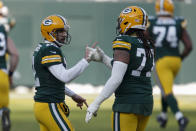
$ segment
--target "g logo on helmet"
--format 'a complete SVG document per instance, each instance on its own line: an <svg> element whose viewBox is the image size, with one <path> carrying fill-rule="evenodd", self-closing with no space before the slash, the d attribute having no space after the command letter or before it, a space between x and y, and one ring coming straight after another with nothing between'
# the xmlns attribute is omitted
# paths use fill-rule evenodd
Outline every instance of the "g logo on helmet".
<svg viewBox="0 0 196 131"><path fill-rule="evenodd" d="M47 19L43 21L43 25L48 26L52 24L52 20L51 19Z"/></svg>
<svg viewBox="0 0 196 131"><path fill-rule="evenodd" d="M127 14L133 11L132 10L131 8L127 8L122 11L123 14Z"/></svg>

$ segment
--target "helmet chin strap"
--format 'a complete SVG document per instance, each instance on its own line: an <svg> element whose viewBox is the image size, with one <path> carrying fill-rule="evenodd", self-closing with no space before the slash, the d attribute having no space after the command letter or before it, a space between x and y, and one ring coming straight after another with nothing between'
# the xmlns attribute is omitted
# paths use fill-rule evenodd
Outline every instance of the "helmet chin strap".
<svg viewBox="0 0 196 131"><path fill-rule="evenodd" d="M50 32L49 34L53 39L56 44L60 47L64 45L64 43L61 43L56 40Z"/></svg>

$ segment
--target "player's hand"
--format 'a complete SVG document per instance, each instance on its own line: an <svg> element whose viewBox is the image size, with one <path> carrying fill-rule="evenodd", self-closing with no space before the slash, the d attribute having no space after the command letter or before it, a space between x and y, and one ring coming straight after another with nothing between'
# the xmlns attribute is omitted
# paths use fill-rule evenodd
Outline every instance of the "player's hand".
<svg viewBox="0 0 196 131"><path fill-rule="evenodd" d="M87 47L87 49L88 49L90 53L89 54L89 59L93 61L102 62L103 62L103 58L106 56L104 52L100 47L96 47L96 50L95 48Z"/></svg>
<svg viewBox="0 0 196 131"><path fill-rule="evenodd" d="M96 117L97 116L97 112L99 108L99 105L93 103L88 107L85 120L86 124L87 123L91 120L93 116Z"/></svg>
<svg viewBox="0 0 196 131"><path fill-rule="evenodd" d="M94 44L90 47L88 47L88 44L86 47L85 58L89 63L91 60L91 58L93 54L93 50L91 50L91 48L94 49L98 43L99 42L94 42L96 43L92 43Z"/></svg>
<svg viewBox="0 0 196 131"><path fill-rule="evenodd" d="M88 105L86 101L87 100L82 97L76 94L71 97L77 104L77 108L78 106L82 111L82 107L84 103L85 104L87 108L88 106Z"/></svg>
<svg viewBox="0 0 196 131"><path fill-rule="evenodd" d="M87 49L88 49L90 53L89 54L89 58L91 61L95 61L100 62L102 61L102 57L98 51L97 52L97 48L95 49L96 48L87 47Z"/></svg>
<svg viewBox="0 0 196 131"><path fill-rule="evenodd" d="M100 47L96 47L96 50L98 54L102 57L106 54L105 53Z"/></svg>
<svg viewBox="0 0 196 131"><path fill-rule="evenodd" d="M103 57L104 58L106 54L105 53L100 47L96 47L96 51L99 55L101 57L101 61L103 61Z"/></svg>

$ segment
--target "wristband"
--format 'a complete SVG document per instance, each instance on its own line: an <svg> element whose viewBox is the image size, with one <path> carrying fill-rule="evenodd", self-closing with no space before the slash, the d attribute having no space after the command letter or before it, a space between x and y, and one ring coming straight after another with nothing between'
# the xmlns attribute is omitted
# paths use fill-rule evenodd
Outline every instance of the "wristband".
<svg viewBox="0 0 196 131"><path fill-rule="evenodd" d="M8 74L10 77L14 74L13 73L12 71L9 71Z"/></svg>

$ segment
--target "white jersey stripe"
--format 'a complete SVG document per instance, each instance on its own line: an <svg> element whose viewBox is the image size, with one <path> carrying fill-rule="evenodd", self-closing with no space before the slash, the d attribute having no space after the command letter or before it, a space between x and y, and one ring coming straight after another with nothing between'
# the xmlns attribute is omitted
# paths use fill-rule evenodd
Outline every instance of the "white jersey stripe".
<svg viewBox="0 0 196 131"><path fill-rule="evenodd" d="M119 126L118 128L119 124L118 126L119 121L118 123L119 118L118 120L118 114L119 116L118 112L115 112L115 131L118 131Z"/></svg>
<svg viewBox="0 0 196 131"><path fill-rule="evenodd" d="M60 124L63 129L63 131L68 131L68 130L61 119L58 113L57 112L56 108L55 107L55 103L51 103L52 110L57 120Z"/></svg>
<svg viewBox="0 0 196 131"><path fill-rule="evenodd" d="M42 62L50 60L60 60L62 58L58 57L53 57L55 58L46 58L42 60Z"/></svg>
<svg viewBox="0 0 196 131"><path fill-rule="evenodd" d="M160 12L164 11L164 0L160 0Z"/></svg>

